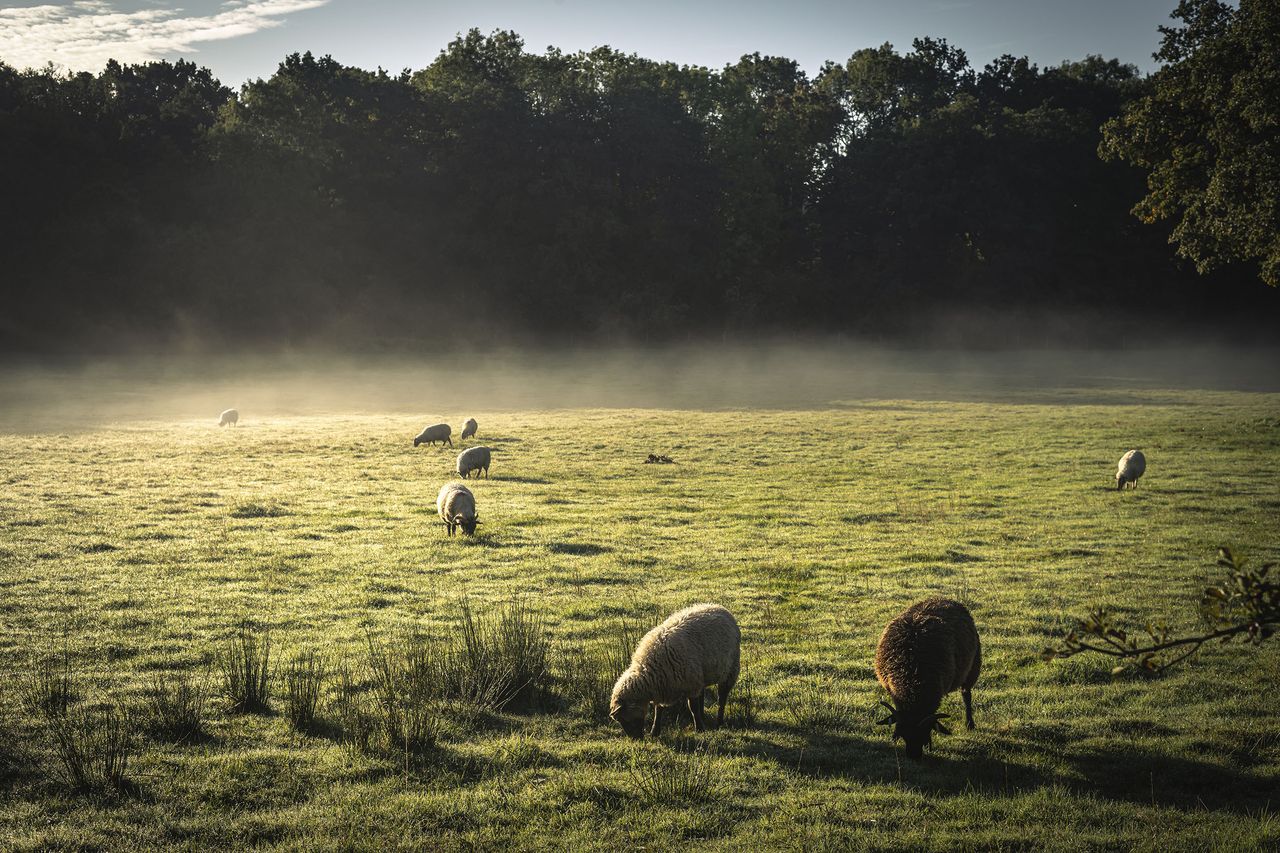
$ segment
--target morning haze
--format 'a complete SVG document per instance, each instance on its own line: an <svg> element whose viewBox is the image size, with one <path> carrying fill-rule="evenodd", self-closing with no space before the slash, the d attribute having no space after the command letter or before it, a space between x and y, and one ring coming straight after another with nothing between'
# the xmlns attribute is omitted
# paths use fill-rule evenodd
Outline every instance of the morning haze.
<svg viewBox="0 0 1280 853"><path fill-rule="evenodd" d="M0 9L0 677L0 845L6 848L363 849L1273 849L1280 846L1276 560L1280 560L1280 247L1277 192L1280 19L1267 2L791 4L367 4L298 0L172 4L100 2Z"/></svg>

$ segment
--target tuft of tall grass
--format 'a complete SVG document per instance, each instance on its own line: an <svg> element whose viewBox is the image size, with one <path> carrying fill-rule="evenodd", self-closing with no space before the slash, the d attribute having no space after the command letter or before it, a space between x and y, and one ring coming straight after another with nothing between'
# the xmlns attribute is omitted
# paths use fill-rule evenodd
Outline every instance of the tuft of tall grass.
<svg viewBox="0 0 1280 853"><path fill-rule="evenodd" d="M340 730L340 742L350 753L367 754L375 753L375 744L379 726L371 704L350 667L343 662L336 669L337 697L333 707Z"/></svg>
<svg viewBox="0 0 1280 853"><path fill-rule="evenodd" d="M129 787L126 775L130 760L137 754L138 746L134 733L134 722L125 710L110 705L94 709L74 708L61 715L46 716L43 723L54 754L58 761L52 774L58 781L79 792L124 791Z"/></svg>
<svg viewBox="0 0 1280 853"><path fill-rule="evenodd" d="M272 684L270 631L259 632L248 623L243 623L233 638L229 641L220 658L225 694L230 702L232 711L242 713L269 713Z"/></svg>
<svg viewBox="0 0 1280 853"><path fill-rule="evenodd" d="M552 645L542 617L524 600L517 600L501 610L488 615L477 615L465 598L460 601L457 632L446 638L436 659L436 670L441 698L463 703L483 711L498 711L506 709L528 709L538 699L547 679L549 662L552 656Z"/></svg>
<svg viewBox="0 0 1280 853"><path fill-rule="evenodd" d="M155 738L174 743L187 743L199 739L204 733L204 712L207 695L206 680L186 671L167 675L156 675L144 689L144 712L143 727Z"/></svg>
<svg viewBox="0 0 1280 853"><path fill-rule="evenodd" d="M696 802L714 798L718 788L715 766L716 752L713 744L698 744L691 749L681 750L660 747L639 750L633 755L629 770L631 785L641 797L649 802L667 804ZM641 750L647 753L643 758L639 757Z"/></svg>
<svg viewBox="0 0 1280 853"><path fill-rule="evenodd" d="M60 717L65 715L77 696L77 681L69 648L65 643L61 653L34 654L22 689L25 702L33 712L45 717Z"/></svg>
<svg viewBox="0 0 1280 853"><path fill-rule="evenodd" d="M308 731L314 728L317 716L317 709L324 684L328 676L328 666L324 658L314 650L309 649L296 653L286 664L284 670L286 716L291 726L297 731Z"/></svg>
<svg viewBox="0 0 1280 853"><path fill-rule="evenodd" d="M381 648L368 637L369 663L373 684L373 708L383 748L402 754L407 765L411 757L423 755L436 745L439 734L438 710L432 701L436 693L434 648L423 636L415 632L397 644Z"/></svg>

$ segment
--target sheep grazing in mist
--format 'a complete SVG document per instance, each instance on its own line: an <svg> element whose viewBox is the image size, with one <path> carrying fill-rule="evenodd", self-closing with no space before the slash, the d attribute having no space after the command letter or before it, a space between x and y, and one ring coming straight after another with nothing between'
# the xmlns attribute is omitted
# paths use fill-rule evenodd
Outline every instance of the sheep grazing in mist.
<svg viewBox="0 0 1280 853"><path fill-rule="evenodd" d="M460 437L460 440L464 440L477 434L478 427L477 421L473 418L469 418L464 424Z"/></svg>
<svg viewBox="0 0 1280 853"><path fill-rule="evenodd" d="M237 409L227 409L220 413L219 427L230 425L234 426L238 425L239 414Z"/></svg>
<svg viewBox="0 0 1280 853"><path fill-rule="evenodd" d="M438 442L452 446L451 435L451 427L445 423L441 423L426 427L414 440L414 448L423 443L433 444Z"/></svg>
<svg viewBox="0 0 1280 853"><path fill-rule="evenodd" d="M1115 477L1117 491L1127 487L1136 488L1138 479L1144 474L1146 466L1145 456L1140 450L1134 449L1124 454L1120 459Z"/></svg>
<svg viewBox="0 0 1280 853"><path fill-rule="evenodd" d="M630 738L642 738L646 713L650 704L655 706L651 735L660 735L664 708L687 704L694 718L695 732L706 729L704 713L704 688L712 684L717 685L719 706L716 725L723 724L726 700L740 673L740 632L737 622L728 610L717 604L698 604L676 612L644 636L635 649L630 664L617 681L612 692L610 715Z"/></svg>
<svg viewBox="0 0 1280 853"><path fill-rule="evenodd" d="M457 474L465 479L474 471L477 479L482 469L487 480L491 459L491 450L486 446L476 446L463 451L458 455L456 467Z"/></svg>
<svg viewBox="0 0 1280 853"><path fill-rule="evenodd" d="M882 703L892 712L878 724L894 724L893 740L904 739L907 756L920 759L925 747L930 745L933 731L951 734L940 721L950 715L937 713L943 697L959 687L964 702L967 728L974 729L971 690L979 675L981 664L981 644L972 616L964 604L945 598L932 598L914 604L888 624L878 642L874 666L877 679L890 695L894 704Z"/></svg>
<svg viewBox="0 0 1280 853"><path fill-rule="evenodd" d="M459 526L466 535L473 535L476 527L479 523L474 494L462 483L451 482L443 486L438 493L437 510L449 536L453 536Z"/></svg>

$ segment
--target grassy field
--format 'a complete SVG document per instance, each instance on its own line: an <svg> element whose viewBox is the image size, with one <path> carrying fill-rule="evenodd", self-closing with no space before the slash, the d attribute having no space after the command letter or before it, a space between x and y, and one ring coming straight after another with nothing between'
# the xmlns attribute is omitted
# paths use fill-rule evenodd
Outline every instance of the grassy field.
<svg viewBox="0 0 1280 853"><path fill-rule="evenodd" d="M1189 630L1218 545L1228 543L1257 561L1280 558L1280 395L1235 392L1067 390L996 402L850 401L813 410L534 410L473 412L494 455L491 479L474 484L483 524L477 537L448 539L433 512L457 451L409 444L429 416L339 415L266 419L246 410L240 429L217 429L213 420L123 423L75 433L19 432L0 439L0 848L171 846L315 848L475 847L912 849L1275 849L1280 843L1280 646L1212 648L1163 677L1111 676L1109 660L1041 661L1040 651L1094 604L1113 602L1138 623L1152 616ZM344 701L377 695L374 663L414 643L455 638L463 601L482 621L522 605L550 638L550 670L528 701L497 710L432 696L430 743L409 750L360 746ZM743 626L746 675L723 730L631 743L590 708L620 643L680 606L709 599L730 607ZM875 723L880 698L871 659L882 625L911 602L936 593L964 600L974 613L984 645L983 673L974 691L978 730L939 738L923 763L909 762ZM32 701L63 652L71 659L71 715L108 704L121 710L138 747L121 785L75 790L56 754L56 728ZM221 687L221 666L241 625L270 634L275 693L268 713L233 713ZM172 744L147 724L148 689L177 672L208 688L203 735ZM296 730L285 712L285 665L305 649L323 653L328 671L315 724ZM1134 445L1147 452L1148 472L1137 491L1116 493L1111 481L1117 457ZM677 465L642 465L648 452L670 453ZM961 713L955 693L942 710Z"/></svg>

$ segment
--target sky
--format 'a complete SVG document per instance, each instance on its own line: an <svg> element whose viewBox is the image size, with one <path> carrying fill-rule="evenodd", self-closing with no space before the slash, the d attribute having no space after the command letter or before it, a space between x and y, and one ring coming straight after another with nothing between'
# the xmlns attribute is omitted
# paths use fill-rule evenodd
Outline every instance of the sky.
<svg viewBox="0 0 1280 853"><path fill-rule="evenodd" d="M236 87L249 80L270 76L286 54L309 51L349 65L393 71L424 68L456 34L472 28L514 30L524 38L527 51L540 52L552 45L568 52L605 45L653 59L719 68L751 52L789 57L814 74L826 59L841 62L856 50L889 42L905 53L914 36L942 37L966 51L976 69L1000 54L1025 55L1043 67L1095 53L1154 71L1152 55L1159 42L1158 26L1167 22L1177 0L791 0L787 2L684 0L321 0L81 0L59 3L0 0L0 60L20 68L53 64L72 70L99 71L110 57L126 62L184 58L210 68L223 83Z"/></svg>

